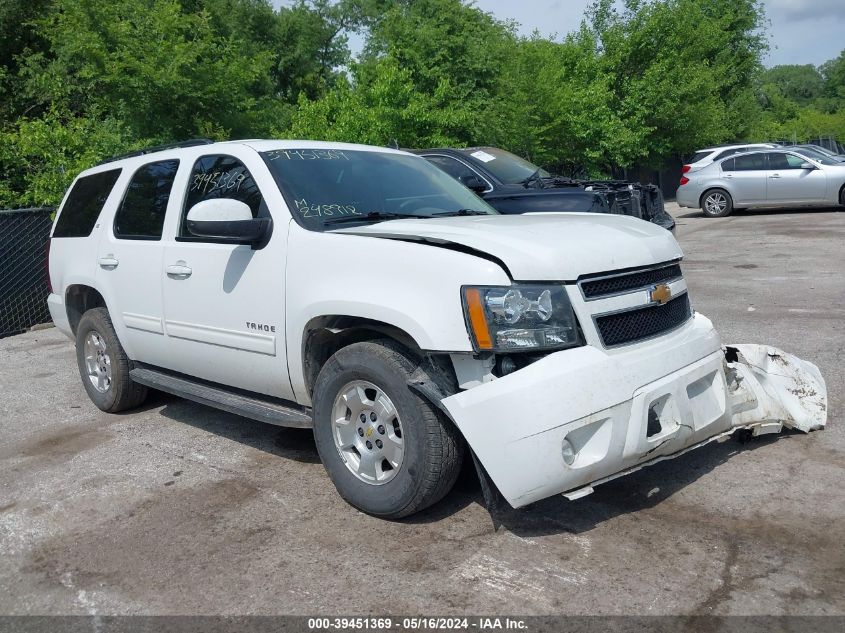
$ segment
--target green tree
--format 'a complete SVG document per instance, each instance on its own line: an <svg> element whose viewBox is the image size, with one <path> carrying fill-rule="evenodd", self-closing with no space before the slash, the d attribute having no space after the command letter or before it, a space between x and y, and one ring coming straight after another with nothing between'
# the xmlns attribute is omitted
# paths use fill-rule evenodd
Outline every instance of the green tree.
<svg viewBox="0 0 845 633"><path fill-rule="evenodd" d="M20 118L10 130L0 133L0 208L29 206L56 205L75 176L105 156L115 155L132 147L131 133L116 119L95 115L83 118L57 109L52 109L37 119Z"/></svg>
<svg viewBox="0 0 845 633"><path fill-rule="evenodd" d="M35 28L33 21L49 9L52 0L3 0L0 4L0 121L9 120L23 113L27 104L20 98L18 76L22 58L35 53L43 53L48 47L46 40Z"/></svg>
<svg viewBox="0 0 845 633"><path fill-rule="evenodd" d="M762 84L776 86L783 96L797 103L805 105L823 95L825 87L825 83L822 74L813 65L778 65L762 72L759 80Z"/></svg>
<svg viewBox="0 0 845 633"><path fill-rule="evenodd" d="M688 152L706 144L745 137L758 114L757 102L750 84L766 46L762 33L763 11L758 0L672 0L658 1L627 0L619 11L612 0L598 0L588 13L589 25L597 39L604 72L610 76L616 110L632 133L646 132L642 144L628 155L624 164L643 159L658 162L669 154Z"/></svg>
<svg viewBox="0 0 845 633"><path fill-rule="evenodd" d="M310 101L302 95L290 126L284 130L278 130L277 135L295 138L312 138L379 145L397 144L403 147L417 147L460 144L462 135L470 125L468 110L449 107L453 92L451 84L444 78L431 94L419 91L414 84L409 70L400 68L396 60L389 56L372 63L367 69L368 82L364 83L356 82L354 86L343 82L321 99ZM353 69L353 78L357 80L362 68L358 66Z"/></svg>
<svg viewBox="0 0 845 633"><path fill-rule="evenodd" d="M42 29L50 44L51 55L31 57L28 69L30 97L45 104L63 104L72 112L83 114L92 109L104 112L122 121L140 138L172 139L204 134L222 138L245 134L261 128L263 120L275 113L270 78L270 56L233 36L225 37L214 32L211 15L206 11L186 15L177 0L116 0L106 3L95 0L56 0L56 11L42 20Z"/></svg>
<svg viewBox="0 0 845 633"><path fill-rule="evenodd" d="M823 78L825 93L828 97L835 98L840 104L845 105L845 50L843 50L837 58L828 61L820 67L820 72Z"/></svg>

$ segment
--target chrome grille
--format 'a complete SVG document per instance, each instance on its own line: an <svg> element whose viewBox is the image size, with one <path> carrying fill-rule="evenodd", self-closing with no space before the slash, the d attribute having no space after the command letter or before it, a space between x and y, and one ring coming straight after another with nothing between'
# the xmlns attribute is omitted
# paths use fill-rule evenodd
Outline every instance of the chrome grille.
<svg viewBox="0 0 845 633"><path fill-rule="evenodd" d="M650 305L593 317L604 347L610 347L632 343L657 336L676 328L688 320L692 315L688 294L685 292L662 305Z"/></svg>
<svg viewBox="0 0 845 633"><path fill-rule="evenodd" d="M681 278L682 274L679 264L675 263L661 267L604 276L596 278L587 278L578 282L585 300L593 300L608 296L624 293Z"/></svg>

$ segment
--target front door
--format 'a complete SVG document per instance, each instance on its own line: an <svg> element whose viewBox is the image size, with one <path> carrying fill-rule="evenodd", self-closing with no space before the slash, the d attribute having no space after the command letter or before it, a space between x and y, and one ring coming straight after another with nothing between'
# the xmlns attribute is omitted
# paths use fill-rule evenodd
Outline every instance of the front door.
<svg viewBox="0 0 845 633"><path fill-rule="evenodd" d="M193 236L187 229L186 216L191 207L201 201L218 198L232 198L248 204L254 217L270 217L266 193L272 195L273 204L284 204L267 169L257 155L240 156L216 154L198 157L188 174L182 206L175 222L169 228L173 237L165 243L163 262L163 287L166 330L171 356L166 367L193 376L223 384L288 399L293 397L287 370L284 331L285 305L284 290L287 223L274 225L268 243L257 248Z"/></svg>
<svg viewBox="0 0 845 633"><path fill-rule="evenodd" d="M797 204L816 203L824 201L826 190L826 177L824 171L820 169L803 169L801 165L810 163L807 159L798 155L790 153L778 153L774 152L769 154L767 197L770 203L780 204Z"/></svg>

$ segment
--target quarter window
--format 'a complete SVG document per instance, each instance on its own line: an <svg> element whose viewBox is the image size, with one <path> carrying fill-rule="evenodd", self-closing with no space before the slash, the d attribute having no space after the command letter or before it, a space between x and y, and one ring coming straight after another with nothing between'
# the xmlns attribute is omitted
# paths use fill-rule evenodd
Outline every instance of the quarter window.
<svg viewBox="0 0 845 633"><path fill-rule="evenodd" d="M121 239L134 239L157 240L161 238L165 216L173 183L179 164L179 160L167 160L147 164L138 169L132 177L114 221L114 236Z"/></svg>
<svg viewBox="0 0 845 633"><path fill-rule="evenodd" d="M59 215L53 235L54 238L71 237L85 237L89 236L103 207L121 172L121 169L113 169L77 179Z"/></svg>
<svg viewBox="0 0 845 633"><path fill-rule="evenodd" d="M205 240L192 235L187 228L187 213L194 205L205 200L226 198L238 200L249 206L253 217L259 217L260 211L266 209L262 196L255 181L246 166L236 158L225 154L201 157L194 165L188 183L188 190L180 224L180 237L197 240Z"/></svg>

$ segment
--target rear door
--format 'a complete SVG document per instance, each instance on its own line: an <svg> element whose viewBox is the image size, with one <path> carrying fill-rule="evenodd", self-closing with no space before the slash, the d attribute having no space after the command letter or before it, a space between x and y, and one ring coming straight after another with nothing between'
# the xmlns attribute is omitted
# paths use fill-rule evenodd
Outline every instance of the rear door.
<svg viewBox="0 0 845 633"><path fill-rule="evenodd" d="M210 381L288 399L293 397L288 376L284 336L285 328L285 271L288 223L274 225L269 242L259 248L195 236L187 230L186 215L193 205L208 199L231 198L247 204L255 217L272 217L270 207L279 208L285 203L266 166L255 151L240 151L233 146L232 153L202 155L193 162L181 186L180 207L172 224L168 224L168 238L164 251L164 268L161 274L164 295L165 325L171 352L164 367Z"/></svg>
<svg viewBox="0 0 845 633"><path fill-rule="evenodd" d="M767 175L765 157L764 153L751 153L724 160L721 164L722 171L735 205L740 206L755 204L764 204L766 200L766 191Z"/></svg>
<svg viewBox="0 0 845 633"><path fill-rule="evenodd" d="M162 229L168 207L171 203L171 192L179 164L177 159L144 163L132 173L110 226L106 228L98 245L96 279L110 309L110 316L123 346L131 359L160 365L168 354L167 343L164 336L161 279L162 253Z"/></svg>
<svg viewBox="0 0 845 633"><path fill-rule="evenodd" d="M780 205L793 204L820 203L824 201L827 187L826 176L822 169L802 169L800 165L810 163L807 159L796 154L781 152L773 152L768 154L768 176L767 197L769 202Z"/></svg>

